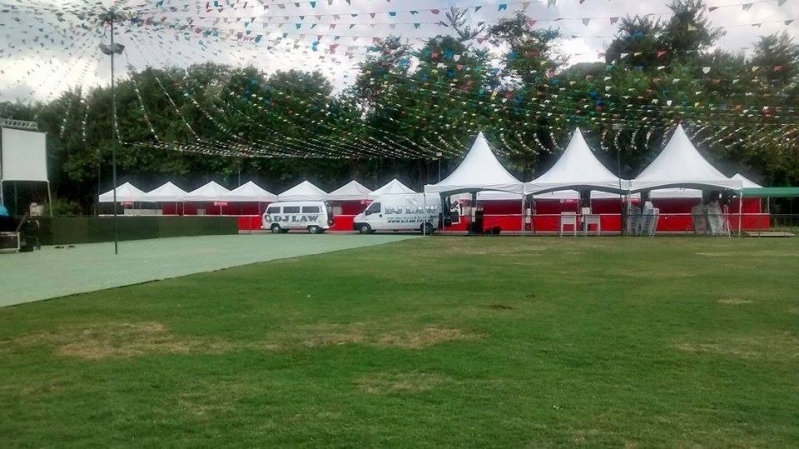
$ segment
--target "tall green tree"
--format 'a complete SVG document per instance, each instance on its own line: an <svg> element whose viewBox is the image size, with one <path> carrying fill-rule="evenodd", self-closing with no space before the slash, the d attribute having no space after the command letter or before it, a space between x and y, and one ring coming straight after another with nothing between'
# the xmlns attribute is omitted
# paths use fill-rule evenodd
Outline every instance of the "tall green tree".
<svg viewBox="0 0 799 449"><path fill-rule="evenodd" d="M724 29L713 27L710 21L705 15L707 7L703 0L674 0L668 6L673 14L669 21L665 24L659 43L662 49L668 52L667 61L687 62L696 59L698 55L710 48L715 42L725 34Z"/></svg>
<svg viewBox="0 0 799 449"><path fill-rule="evenodd" d="M634 67L638 67L642 70L653 71L662 63L659 59L661 48L661 37L664 27L660 20L647 16L628 16L620 20L614 39L609 45L605 52L606 63Z"/></svg>

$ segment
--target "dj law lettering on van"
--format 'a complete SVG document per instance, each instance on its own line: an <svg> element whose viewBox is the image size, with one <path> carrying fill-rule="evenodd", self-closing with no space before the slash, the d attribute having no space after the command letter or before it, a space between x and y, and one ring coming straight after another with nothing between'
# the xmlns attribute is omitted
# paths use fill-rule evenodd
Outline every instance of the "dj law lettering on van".
<svg viewBox="0 0 799 449"><path fill-rule="evenodd" d="M275 215L266 215L264 218L266 222L283 223L300 223L315 222L319 220L319 215L285 215L281 216Z"/></svg>
<svg viewBox="0 0 799 449"><path fill-rule="evenodd" d="M413 207L409 206L401 207L403 206L394 207L386 206L384 213L388 215L393 214L422 214L426 212L426 209L422 206L417 206ZM434 212L437 210L437 206L428 206L428 212Z"/></svg>

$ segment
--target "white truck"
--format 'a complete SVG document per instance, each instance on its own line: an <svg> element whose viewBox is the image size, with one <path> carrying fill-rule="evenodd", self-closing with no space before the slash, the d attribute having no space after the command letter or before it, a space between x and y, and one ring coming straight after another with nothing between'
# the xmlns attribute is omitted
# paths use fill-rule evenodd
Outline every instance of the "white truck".
<svg viewBox="0 0 799 449"><path fill-rule="evenodd" d="M438 228L441 210L441 201L439 195L427 195L421 194L388 194L377 197L362 213L355 216L353 223L353 229L363 234L386 231L398 232L405 231L417 231L426 234L431 234Z"/></svg>
<svg viewBox="0 0 799 449"><path fill-rule="evenodd" d="M321 201L299 201L295 202L278 202L270 204L262 217L262 229L270 230L274 233L285 233L291 230L304 230L312 234L324 233L333 223L333 213L328 203Z"/></svg>

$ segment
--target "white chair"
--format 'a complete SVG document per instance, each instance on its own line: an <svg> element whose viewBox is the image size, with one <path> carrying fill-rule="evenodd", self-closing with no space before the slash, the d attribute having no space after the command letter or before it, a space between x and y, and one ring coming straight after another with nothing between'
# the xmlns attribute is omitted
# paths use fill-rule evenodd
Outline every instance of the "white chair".
<svg viewBox="0 0 799 449"><path fill-rule="evenodd" d="M592 214L590 207L584 207L581 209L582 221L582 227L584 235L587 235L589 229L592 224L596 226L596 231L597 235L601 235L601 229L600 216L597 214Z"/></svg>
<svg viewBox="0 0 799 449"><path fill-rule="evenodd" d="M572 226L573 231L573 235L577 236L577 216L576 212L562 212L560 219L560 225L559 236L563 236L564 228L567 226Z"/></svg>

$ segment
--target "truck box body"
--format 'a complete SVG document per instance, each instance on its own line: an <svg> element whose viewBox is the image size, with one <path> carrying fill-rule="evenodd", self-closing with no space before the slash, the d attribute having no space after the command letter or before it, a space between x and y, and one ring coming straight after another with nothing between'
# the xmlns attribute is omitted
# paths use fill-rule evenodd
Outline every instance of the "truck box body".
<svg viewBox="0 0 799 449"><path fill-rule="evenodd" d="M440 195L428 195L420 194L389 194L378 197L369 205L365 211L354 218L353 229L362 233L383 232L417 231L429 234L438 227L441 210Z"/></svg>

